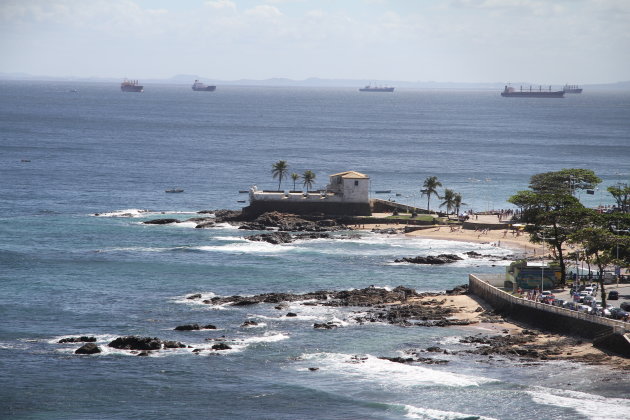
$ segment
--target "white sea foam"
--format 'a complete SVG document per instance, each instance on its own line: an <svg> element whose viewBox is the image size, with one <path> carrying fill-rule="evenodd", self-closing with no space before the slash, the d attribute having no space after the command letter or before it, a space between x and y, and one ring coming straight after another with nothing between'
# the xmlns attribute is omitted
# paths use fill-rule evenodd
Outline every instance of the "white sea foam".
<svg viewBox="0 0 630 420"><path fill-rule="evenodd" d="M220 350L221 351L212 350L212 345L217 344L217 342L206 342L193 347L203 350L200 354L204 355L237 353L245 350L250 346L254 344L267 343L271 343L289 339L289 335L285 333L272 332L268 332L261 336L257 336L240 339L239 338L233 339L226 339L220 342L227 344L232 349Z"/></svg>
<svg viewBox="0 0 630 420"><path fill-rule="evenodd" d="M608 398L598 395L575 391L555 389L543 387L536 387L532 390L526 391L536 403L549 405L573 409L592 420L625 420L629 418L630 408L630 399L616 398Z"/></svg>
<svg viewBox="0 0 630 420"><path fill-rule="evenodd" d="M406 417L415 419L430 420L497 420L492 418L455 412L438 410L426 408L417 407L410 405L404 405L407 412Z"/></svg>
<svg viewBox="0 0 630 420"><path fill-rule="evenodd" d="M295 247L291 245L275 245L264 242L258 242L246 241L248 242L226 244L224 245L214 245L202 246L191 248L203 251L214 252L221 252L237 254L265 254L272 255L294 251Z"/></svg>
<svg viewBox="0 0 630 420"><path fill-rule="evenodd" d="M102 217L130 217L128 218L146 217L151 211L144 209L124 209L122 210L115 210L110 212L98 213L93 214L93 216Z"/></svg>
<svg viewBox="0 0 630 420"><path fill-rule="evenodd" d="M495 381L493 379L463 375L441 370L433 369L423 366L402 364L380 359L371 355L356 355L333 353L315 353L311 354L302 354L302 359L307 361L311 364L316 363L322 372L330 372L336 374L340 374L353 380L359 379L384 385L393 384L405 387L439 385L457 387L478 386L482 384Z"/></svg>

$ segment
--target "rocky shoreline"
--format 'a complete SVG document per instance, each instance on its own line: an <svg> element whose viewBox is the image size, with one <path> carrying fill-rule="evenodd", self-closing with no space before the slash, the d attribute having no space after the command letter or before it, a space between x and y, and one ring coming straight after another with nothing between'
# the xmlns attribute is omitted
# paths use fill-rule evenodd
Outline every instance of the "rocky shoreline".
<svg viewBox="0 0 630 420"><path fill-rule="evenodd" d="M470 355L492 359L498 357L516 358L525 362L540 362L548 360L565 360L595 364L605 364L618 369L630 370L629 360L602 353L594 348L590 342L577 338L550 334L529 328L523 329L510 323L490 309L485 309L468 295L467 284L441 293L420 292L401 286L389 290L372 286L362 289L335 291L317 291L299 294L285 293L267 293L251 296L225 296L202 300L202 294L187 295L187 299L209 305L230 305L234 306L271 305L277 310L286 311L290 302L305 306L354 307L362 311L351 313L346 320L360 325L376 322L408 328L413 327L436 327L485 325L490 326L494 333L480 333L462 338L459 343L470 345L468 349L450 350L441 348L436 345L421 349L414 348L402 350L405 356L379 356L379 358L399 363L448 364L449 360L436 358L435 355ZM162 340L156 337L123 336L109 342L108 347L127 351L137 356L148 356L155 352L177 349L187 349L196 355L205 352L217 353L232 349L230 337L205 338L209 346L194 347L177 340ZM83 344L74 353L81 355L94 355L102 352L94 337L82 336L60 339L60 344L77 343ZM193 331L218 329L216 325L192 323L177 326L172 329L182 334ZM343 324L336 322L314 322L310 328L325 330L343 329ZM241 328L256 327L258 322L247 319L240 324ZM296 312L286 312L283 317L299 316L299 310L292 309Z"/></svg>

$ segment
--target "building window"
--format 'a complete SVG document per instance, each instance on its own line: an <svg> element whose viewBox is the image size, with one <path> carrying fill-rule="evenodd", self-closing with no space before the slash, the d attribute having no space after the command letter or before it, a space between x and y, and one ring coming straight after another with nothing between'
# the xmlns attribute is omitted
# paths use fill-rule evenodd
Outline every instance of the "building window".
<svg viewBox="0 0 630 420"><path fill-rule="evenodd" d="M355 186L358 186L359 185L359 181L357 180L355 180L354 183Z"/></svg>

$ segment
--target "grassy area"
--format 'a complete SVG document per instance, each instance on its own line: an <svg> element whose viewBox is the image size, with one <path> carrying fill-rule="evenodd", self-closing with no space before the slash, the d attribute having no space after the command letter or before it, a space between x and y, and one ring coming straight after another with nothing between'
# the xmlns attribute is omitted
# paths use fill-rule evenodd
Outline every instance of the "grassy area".
<svg viewBox="0 0 630 420"><path fill-rule="evenodd" d="M432 222L434 219L441 220L440 218L437 218L431 215L426 215L422 214L412 218L410 214L400 214L402 215L394 216L387 216L386 219L395 220L417 220L429 222Z"/></svg>

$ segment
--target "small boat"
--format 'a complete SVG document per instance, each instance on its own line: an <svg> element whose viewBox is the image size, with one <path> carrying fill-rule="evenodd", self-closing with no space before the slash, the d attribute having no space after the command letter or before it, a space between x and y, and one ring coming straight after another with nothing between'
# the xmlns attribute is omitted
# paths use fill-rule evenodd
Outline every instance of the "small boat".
<svg viewBox="0 0 630 420"><path fill-rule="evenodd" d="M185 191L182 189L178 189L172 188L174 189L168 189L164 191L167 193L181 193Z"/></svg>
<svg viewBox="0 0 630 420"><path fill-rule="evenodd" d="M237 200L238 203L244 203L247 201L245 200Z"/></svg>
<svg viewBox="0 0 630 420"><path fill-rule="evenodd" d="M247 190L239 190L239 193L243 194L244 193L249 193L249 191Z"/></svg>
<svg viewBox="0 0 630 420"><path fill-rule="evenodd" d="M378 194L387 194L391 193L391 190L376 190L375 193Z"/></svg>

